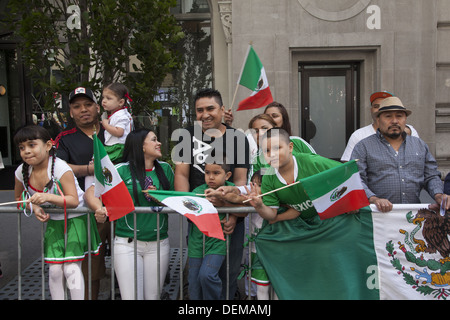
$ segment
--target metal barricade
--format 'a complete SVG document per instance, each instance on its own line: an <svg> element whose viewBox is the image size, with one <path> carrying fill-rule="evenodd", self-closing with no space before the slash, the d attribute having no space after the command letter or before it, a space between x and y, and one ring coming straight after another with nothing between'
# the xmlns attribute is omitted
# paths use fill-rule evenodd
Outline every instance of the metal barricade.
<svg viewBox="0 0 450 320"><path fill-rule="evenodd" d="M179 234L179 248L181 252L179 262L180 270L179 299L183 300L184 295L183 288L184 279L183 278L183 237L184 217L178 213L167 207L157 207L157 211L154 207L136 207L133 213L134 225L136 225L136 214L157 214L157 276L157 292L161 292L160 280L160 239L159 214L178 214L180 219ZM4 206L0 208L0 214L17 214L18 260L18 300L22 300L22 239L21 222L23 211L14 207L8 206ZM45 301L45 285L44 256L44 243L45 223L42 223L41 240L41 283L42 281L41 299ZM111 289L111 299L114 299L115 295L114 248L114 223L111 223ZM238 213L252 214L256 213L253 207L222 207L217 209L219 213L225 213L228 219L229 214ZM91 278L92 276L90 245L87 257L88 261L88 300L92 298ZM251 296L251 256L253 243L249 241L248 256L248 295ZM134 241L134 291L135 299L137 296L137 241ZM229 296L229 237L226 236L227 245L226 260L226 267L227 273L226 286L227 290L226 295L227 300ZM94 214L91 210L85 207L73 209L67 209L67 214L72 213L83 213ZM61 208L46 208L46 213L61 213ZM87 227L88 233L88 243L90 243L91 236L90 231L90 219L87 219L88 223ZM134 228L134 240L137 239L136 228ZM248 234L252 234L251 224L249 223L250 228ZM244 233L244 242L247 235Z"/></svg>

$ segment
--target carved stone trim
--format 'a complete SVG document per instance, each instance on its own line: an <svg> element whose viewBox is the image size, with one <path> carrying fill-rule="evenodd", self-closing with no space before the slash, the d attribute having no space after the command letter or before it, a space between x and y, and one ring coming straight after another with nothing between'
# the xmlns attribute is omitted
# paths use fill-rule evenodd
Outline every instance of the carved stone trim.
<svg viewBox="0 0 450 320"><path fill-rule="evenodd" d="M226 40L227 44L232 43L232 0L219 0L218 3L220 17L225 35Z"/></svg>
<svg viewBox="0 0 450 320"><path fill-rule="evenodd" d="M372 0L358 0L355 4L348 8L337 12L328 11L321 8L316 4L314 0L298 0L301 6L309 13L317 18L328 21L342 21L353 17L357 15L363 11L369 4ZM336 0L329 0L334 2Z"/></svg>

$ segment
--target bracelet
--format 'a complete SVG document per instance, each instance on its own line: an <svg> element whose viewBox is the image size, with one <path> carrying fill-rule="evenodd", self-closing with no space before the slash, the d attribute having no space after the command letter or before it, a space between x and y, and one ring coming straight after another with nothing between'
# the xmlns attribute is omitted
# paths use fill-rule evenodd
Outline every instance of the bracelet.
<svg viewBox="0 0 450 320"><path fill-rule="evenodd" d="M89 170L89 164L87 164L87 175L89 176L90 175Z"/></svg>

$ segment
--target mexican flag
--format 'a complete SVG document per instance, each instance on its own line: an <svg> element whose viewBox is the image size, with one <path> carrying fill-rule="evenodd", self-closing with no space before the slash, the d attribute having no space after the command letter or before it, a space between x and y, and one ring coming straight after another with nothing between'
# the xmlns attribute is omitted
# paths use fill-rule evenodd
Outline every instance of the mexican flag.
<svg viewBox="0 0 450 320"><path fill-rule="evenodd" d="M250 96L239 103L237 111L244 110L254 109L266 106L273 101L273 99L268 82L265 69L252 46L250 46L247 55L241 74L237 83L253 91Z"/></svg>
<svg viewBox="0 0 450 320"><path fill-rule="evenodd" d="M362 185L361 180L356 162L353 160L346 163L301 180L301 183L312 202L321 219L328 219L341 214L351 211L370 205Z"/></svg>
<svg viewBox="0 0 450 320"><path fill-rule="evenodd" d="M279 299L284 300L448 300L450 296L450 268L448 230L450 215L441 216L438 211L431 211L428 204L394 204L393 210L387 213L378 212L374 204L363 208L356 214L344 214L323 221L318 217L285 221L265 225L255 238L256 252Z"/></svg>
<svg viewBox="0 0 450 320"><path fill-rule="evenodd" d="M202 233L209 237L225 240L217 209L206 199L191 192L184 192L160 190L147 190L147 192L151 197L184 216L194 223Z"/></svg>
<svg viewBox="0 0 450 320"><path fill-rule="evenodd" d="M107 210L110 221L116 220L135 210L132 198L127 188L107 154L103 145L95 133L93 136L94 145L95 189L94 193L96 197L100 197Z"/></svg>

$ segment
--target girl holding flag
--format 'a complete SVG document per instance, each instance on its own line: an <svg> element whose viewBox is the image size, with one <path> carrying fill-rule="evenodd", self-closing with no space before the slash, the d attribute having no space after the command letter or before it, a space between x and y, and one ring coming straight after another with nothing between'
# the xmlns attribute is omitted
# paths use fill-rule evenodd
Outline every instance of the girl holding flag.
<svg viewBox="0 0 450 320"><path fill-rule="evenodd" d="M92 218L91 227L91 252L97 255L101 244L93 216L84 214L66 214L65 209L70 208L75 208L83 205L83 192L80 188L71 168L62 160L56 157L53 142L47 130L37 125L31 125L21 129L15 134L14 141L20 150L20 155L24 162L18 167L15 173L15 197L17 201L24 200L23 206L25 210L27 203L39 221L47 223L44 242L44 256L45 262L49 263L49 286L51 295L54 300L63 300L65 295L64 279L66 279L72 300L84 300L84 280L81 268L82 261L88 251L87 234L87 217ZM47 214L44 209L45 206L53 206L65 208L63 213Z"/></svg>

